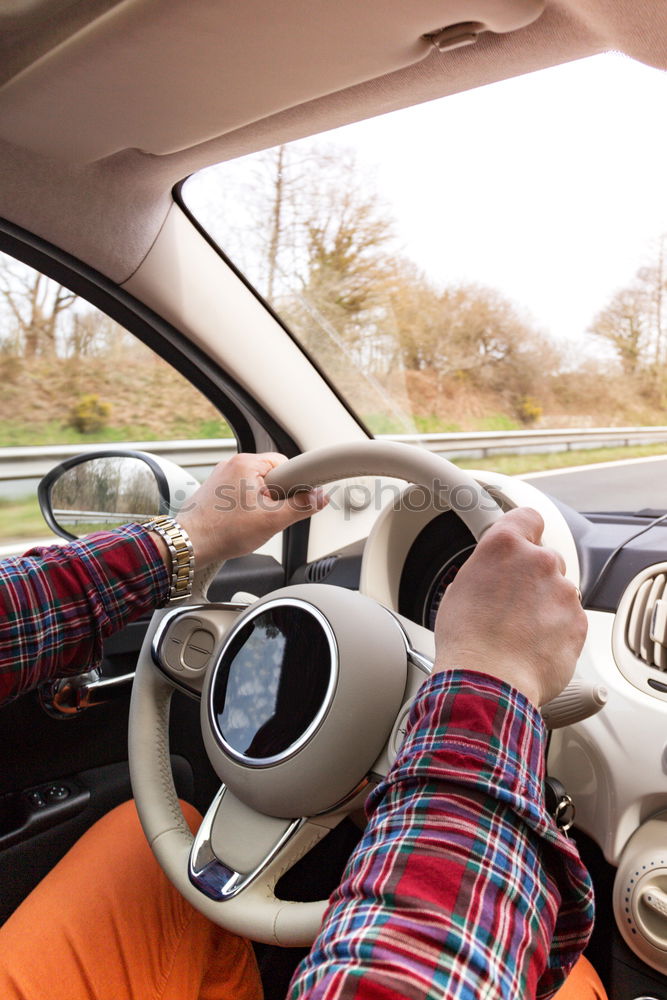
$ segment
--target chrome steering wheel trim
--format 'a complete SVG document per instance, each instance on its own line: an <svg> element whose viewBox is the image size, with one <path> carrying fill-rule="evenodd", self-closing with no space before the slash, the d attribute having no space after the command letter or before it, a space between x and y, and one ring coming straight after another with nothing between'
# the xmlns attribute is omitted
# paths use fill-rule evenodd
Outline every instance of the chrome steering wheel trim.
<svg viewBox="0 0 667 1000"><path fill-rule="evenodd" d="M247 888L250 883L257 879L279 853L283 850L287 843L305 824L305 818L296 819L289 824L274 846L251 872L244 874L236 871L219 860L212 847L213 823L218 810L222 806L227 790L224 784L216 795L199 829L195 835L189 857L188 872L190 881L196 889L211 899L222 901L230 899Z"/></svg>

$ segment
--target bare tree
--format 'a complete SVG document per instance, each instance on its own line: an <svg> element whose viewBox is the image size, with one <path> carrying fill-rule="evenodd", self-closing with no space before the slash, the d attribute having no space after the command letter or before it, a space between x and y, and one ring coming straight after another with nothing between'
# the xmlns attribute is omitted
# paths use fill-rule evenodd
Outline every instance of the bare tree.
<svg viewBox="0 0 667 1000"><path fill-rule="evenodd" d="M608 305L596 315L589 329L590 333L607 341L614 349L625 375L632 377L638 373L646 356L648 341L648 337L645 290L640 286L635 284L615 293Z"/></svg>
<svg viewBox="0 0 667 1000"><path fill-rule="evenodd" d="M205 207L208 229L234 261L251 279L256 287L271 301L284 292L295 272L295 262L299 249L303 247L303 217L309 213L306 207L315 171L311 153L293 145L283 145L263 152L231 166L226 164L218 174L214 169L210 172Z"/></svg>
<svg viewBox="0 0 667 1000"><path fill-rule="evenodd" d="M663 234L656 242L654 257L654 263L647 267L640 268L637 275L639 284L645 298L649 336L652 346L655 373L658 374L665 359L665 326L667 322L667 256L666 252L667 234Z"/></svg>
<svg viewBox="0 0 667 1000"><path fill-rule="evenodd" d="M535 374L541 365L547 370L555 364L554 346L522 316L516 306L493 289L470 283L452 286L439 292L422 276L403 271L408 278L397 290L393 301L404 365L408 368L431 372L440 386L448 378L468 379L480 386L497 386L501 390L527 383L523 371Z"/></svg>
<svg viewBox="0 0 667 1000"><path fill-rule="evenodd" d="M275 282L283 235L283 222L285 207L285 167L286 147L282 145L273 151L275 158L275 168L272 195L271 225L267 256L267 297L270 302L274 299Z"/></svg>
<svg viewBox="0 0 667 1000"><path fill-rule="evenodd" d="M0 293L13 319L20 351L29 360L39 355L52 356L57 353L57 336L61 316L74 305L77 295L38 272L2 254L0 258Z"/></svg>
<svg viewBox="0 0 667 1000"><path fill-rule="evenodd" d="M625 375L631 377L652 375L655 383L663 383L663 369L667 356L667 234L663 234L656 242L653 262L639 269L633 281L627 286L618 290L613 296L607 306L596 315L589 329L590 333L607 341L613 349Z"/></svg>

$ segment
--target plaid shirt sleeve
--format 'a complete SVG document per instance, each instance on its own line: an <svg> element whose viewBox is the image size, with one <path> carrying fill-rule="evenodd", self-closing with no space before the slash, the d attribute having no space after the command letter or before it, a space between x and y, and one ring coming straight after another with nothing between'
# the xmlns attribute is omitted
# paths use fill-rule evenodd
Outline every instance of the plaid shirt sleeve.
<svg viewBox="0 0 667 1000"><path fill-rule="evenodd" d="M557 830L543 804L545 730L539 713L518 691L494 678L470 671L454 671L433 676L424 686L413 706L406 738L390 774L369 798L369 821L365 835L349 861L341 886L333 893L318 939L293 978L289 1000L489 1000L528 1000L552 997L585 947L593 925L592 885L572 842Z"/></svg>
<svg viewBox="0 0 667 1000"><path fill-rule="evenodd" d="M102 660L102 640L165 601L169 590L168 574L158 550L149 534L140 525L130 524L112 532L97 533L67 545L33 549L21 557L0 561L0 703L25 692L48 678L91 670Z"/></svg>

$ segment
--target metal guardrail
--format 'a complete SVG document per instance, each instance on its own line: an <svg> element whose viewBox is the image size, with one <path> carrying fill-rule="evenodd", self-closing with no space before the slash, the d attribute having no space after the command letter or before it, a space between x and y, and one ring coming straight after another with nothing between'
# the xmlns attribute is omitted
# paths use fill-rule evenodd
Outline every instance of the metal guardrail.
<svg viewBox="0 0 667 1000"><path fill-rule="evenodd" d="M417 445L444 456L459 456L484 457L493 453L539 452L583 449L596 446L605 447L667 442L667 426L653 427L614 427L610 428L501 431L480 433L474 432L461 432L442 434L378 435L383 439L403 442ZM234 439L216 439L212 440L188 440L165 442L124 442L104 444L18 448L0 448L0 481L40 478L53 467L66 459L87 451L97 451L106 446L148 451L165 457L188 469L211 467L219 461L232 456L237 451Z"/></svg>
<svg viewBox="0 0 667 1000"><path fill-rule="evenodd" d="M578 450L594 447L624 446L667 442L667 426L649 427L621 427L578 429L567 428L555 429L486 432L482 434L475 432L461 432L442 434L388 435L386 439L416 444L436 453L448 456L469 454L473 457L484 457L493 453L519 453Z"/></svg>
<svg viewBox="0 0 667 1000"><path fill-rule="evenodd" d="M86 452L96 452L106 449L128 449L151 452L169 459L186 468L210 467L222 459L231 457L238 450L234 439L203 440L186 440L171 442L109 442L86 445L63 445L35 447L0 448L0 481L40 478L55 466L67 459Z"/></svg>

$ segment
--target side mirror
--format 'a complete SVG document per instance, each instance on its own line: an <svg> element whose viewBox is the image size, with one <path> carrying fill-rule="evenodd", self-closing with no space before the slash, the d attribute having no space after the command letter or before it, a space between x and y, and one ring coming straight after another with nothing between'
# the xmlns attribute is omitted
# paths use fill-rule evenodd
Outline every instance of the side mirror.
<svg viewBox="0 0 667 1000"><path fill-rule="evenodd" d="M78 538L95 531L111 530L130 521L142 522L161 514L174 515L200 485L193 476L171 461L149 453L119 449L87 453L67 460L50 471L41 481L38 488L39 505L46 522L55 533L69 540Z"/></svg>

